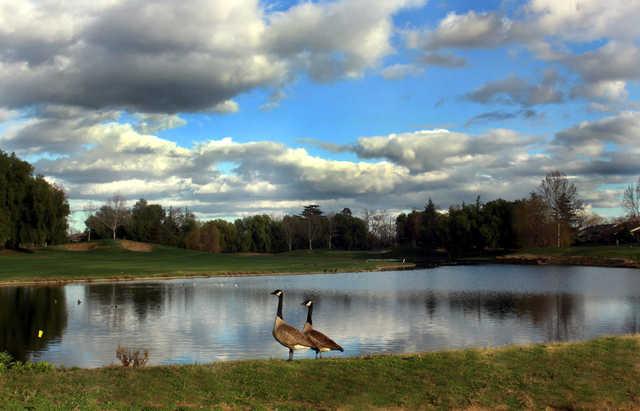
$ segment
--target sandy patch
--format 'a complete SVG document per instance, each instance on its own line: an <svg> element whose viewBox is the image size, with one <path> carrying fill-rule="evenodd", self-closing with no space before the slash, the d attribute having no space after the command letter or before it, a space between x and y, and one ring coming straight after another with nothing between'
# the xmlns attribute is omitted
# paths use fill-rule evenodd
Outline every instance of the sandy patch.
<svg viewBox="0 0 640 411"><path fill-rule="evenodd" d="M98 247L98 243L89 242L85 242L83 243L71 243L63 244L62 246L65 250L70 251L89 251L94 249Z"/></svg>
<svg viewBox="0 0 640 411"><path fill-rule="evenodd" d="M18 252L13 250L7 249L0 249L0 256L11 255L19 255L22 254Z"/></svg>
<svg viewBox="0 0 640 411"><path fill-rule="evenodd" d="M153 246L151 244L147 243L138 242L127 240L121 240L120 243L121 247L127 250L137 252L150 252L153 250Z"/></svg>

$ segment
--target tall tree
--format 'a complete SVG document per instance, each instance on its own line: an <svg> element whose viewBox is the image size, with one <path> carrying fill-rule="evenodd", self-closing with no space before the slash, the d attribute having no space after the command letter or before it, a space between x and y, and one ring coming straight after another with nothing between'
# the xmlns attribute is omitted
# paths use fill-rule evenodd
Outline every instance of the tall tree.
<svg viewBox="0 0 640 411"><path fill-rule="evenodd" d="M421 229L422 245L428 250L434 250L442 241L439 231L439 216L435 206L431 198L429 198L427 203L421 220L422 230Z"/></svg>
<svg viewBox="0 0 640 411"><path fill-rule="evenodd" d="M538 190L548 207L556 227L556 244L559 249L561 246L561 226L563 225L570 229L577 221L579 212L582 208L582 202L579 197L576 186L567 178L566 174L556 170L546 175L542 181Z"/></svg>
<svg viewBox="0 0 640 411"><path fill-rule="evenodd" d="M48 183L43 176L33 175L33 167L28 163L19 159L13 154L9 155L0 150L0 247L6 246L16 248L23 246L37 246L66 241L67 221L70 211L65 192L61 187Z"/></svg>
<svg viewBox="0 0 640 411"><path fill-rule="evenodd" d="M629 218L636 219L640 219L640 176L635 184L630 185L625 189L623 196L623 206Z"/></svg>
<svg viewBox="0 0 640 411"><path fill-rule="evenodd" d="M164 238L164 229L163 225L165 218L165 212L162 206L158 204L148 204L146 200L141 199L132 207L130 226L133 239L145 242L161 243Z"/></svg>
<svg viewBox="0 0 640 411"><path fill-rule="evenodd" d="M323 213L318 205L312 204L304 207L304 208L301 214L305 219L307 224L307 234L309 250L313 250L313 241L318 235L321 229L321 217Z"/></svg>

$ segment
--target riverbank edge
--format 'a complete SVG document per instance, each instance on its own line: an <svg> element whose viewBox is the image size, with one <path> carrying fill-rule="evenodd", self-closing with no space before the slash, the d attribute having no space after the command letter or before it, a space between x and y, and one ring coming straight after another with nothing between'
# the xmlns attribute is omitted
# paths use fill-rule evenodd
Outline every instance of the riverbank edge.
<svg viewBox="0 0 640 411"><path fill-rule="evenodd" d="M522 265L548 265L571 266L606 267L615 268L640 268L640 261L627 258L604 257L592 256L558 256L521 253L523 254L511 254L503 256L495 256L495 262L507 264Z"/></svg>
<svg viewBox="0 0 640 411"><path fill-rule="evenodd" d="M43 286L75 284L107 283L164 280L191 279L225 277L305 275L355 273L412 270L426 268L435 268L442 266L493 264L577 266L640 269L640 261L624 258L620 258L589 256L557 256L524 253L490 257L470 258L464 258L454 261L433 261L418 263L407 263L400 265L392 265L380 266L374 269L353 269L329 271L313 271L280 272L260 271L212 272L198 272L181 274L173 272L138 276L134 275L58 278L29 279L29 280L16 279L5 281L0 281L0 287L23 286Z"/></svg>
<svg viewBox="0 0 640 411"><path fill-rule="evenodd" d="M343 274L344 273L360 273L373 272L396 271L413 270L420 267L413 263L406 263L402 265L389 265L377 267L374 269L359 269L316 271L277 272L263 271L211 272L202 272L186 273L183 275L174 272L170 273L160 273L156 275L144 275L140 276L132 275L107 276L103 277L98 276L94 277L49 278L25 280L19 279L4 281L0 281L0 287L23 286L37 286L79 284L129 282L161 280L194 279L224 277L280 276L293 275Z"/></svg>
<svg viewBox="0 0 640 411"><path fill-rule="evenodd" d="M92 369L70 368L0 371L0 404L9 407L100 409L182 409L193 408L250 409L254 408L317 409L451 409L545 409L638 409L640 401L640 334L630 335L602 337L587 341L540 344L515 345L493 348L477 348L418 353L315 360L243 360L194 365L153 366L135 369L112 366Z"/></svg>

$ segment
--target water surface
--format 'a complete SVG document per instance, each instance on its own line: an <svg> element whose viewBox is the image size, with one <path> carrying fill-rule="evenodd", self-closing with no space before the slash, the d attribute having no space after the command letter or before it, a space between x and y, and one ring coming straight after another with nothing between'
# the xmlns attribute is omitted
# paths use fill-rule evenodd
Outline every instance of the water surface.
<svg viewBox="0 0 640 411"><path fill-rule="evenodd" d="M280 288L286 290L284 312L285 320L301 328L307 309L299 304L308 297L315 300L314 325L341 344L346 351L329 355L350 356L374 353L400 353L468 347L496 346L505 344L586 339L605 334L638 333L640 324L640 270L581 267L485 265L441 267L436 269L392 272L242 277L68 285L59 287L0 287L0 351L7 350L19 359L44 360L68 366L95 367L114 363L117 345L149 350L151 364L197 363L248 358L287 358L287 350L273 340L271 333L277 302L271 291ZM312 358L313 352L296 353L296 357ZM43 339L36 338L39 329L44 331Z"/></svg>

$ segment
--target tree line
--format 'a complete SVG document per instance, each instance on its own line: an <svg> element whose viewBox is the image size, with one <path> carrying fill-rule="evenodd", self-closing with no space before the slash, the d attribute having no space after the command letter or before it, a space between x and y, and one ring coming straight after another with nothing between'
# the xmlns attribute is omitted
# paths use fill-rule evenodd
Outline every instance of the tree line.
<svg viewBox="0 0 640 411"><path fill-rule="evenodd" d="M526 198L513 201L499 199L483 203L477 198L474 204L451 205L447 212L439 212L430 198L423 210L399 215L396 220L397 238L400 245L424 249L426 253L445 250L452 258L496 249L505 250L527 247L561 247L570 245L584 220L583 207L576 187L565 174L555 171L546 176L537 189Z"/></svg>
<svg viewBox="0 0 640 411"><path fill-rule="evenodd" d="M98 209L94 210L85 221L90 238L124 238L137 241L148 242L216 253L227 252L262 252L271 253L304 249L322 248L352 250L369 248L371 241L371 235L364 220L353 215L347 207L338 213L325 214L318 205L307 205L299 215L287 215L282 218L274 218L268 215L255 215L237 219L233 222L220 219L199 222L188 209L170 207L166 209L159 204L150 204L144 199L139 200L129 209L121 196L114 196Z"/></svg>
<svg viewBox="0 0 640 411"><path fill-rule="evenodd" d="M269 253L316 248L350 250L387 248L399 246L422 250L426 253L446 252L451 258L494 250L511 250L526 247L564 247L573 244L580 229L586 226L599 224L603 219L583 213L583 203L573 182L563 173L555 171L548 174L528 197L512 201L498 199L483 203L479 197L471 204L464 203L450 206L446 211L439 210L430 198L423 209L401 214L396 217L384 212L372 213L365 209L362 217L354 216L350 209L346 208L339 212L326 213L314 204L304 206L299 214L277 218L267 215L255 215L237 219L232 222L220 219L199 222L187 209L165 208L158 204L150 204L144 199L139 200L130 210L122 198L115 195L85 221L94 238L124 238L216 253L245 252L265 252ZM640 182L634 187L629 187L624 199L630 218L636 217Z"/></svg>
<svg viewBox="0 0 640 411"><path fill-rule="evenodd" d="M0 150L0 248L39 247L66 241L68 224L67 220L70 210L64 190L60 187L45 180L43 176L34 174L34 169L29 163L21 160L13 154L10 155Z"/></svg>
<svg viewBox="0 0 640 411"><path fill-rule="evenodd" d="M99 207L87 206L89 215L85 222L89 239L106 238L121 238L211 252L277 252L317 248L351 250L388 248L398 246L420 249L426 252L445 251L452 257L495 249L515 249L525 247L559 247L572 245L580 228L602 224L604 219L583 213L582 202L571 179L557 170L548 174L528 197L512 201L499 199L483 203L478 196L474 203L452 205L446 210L439 210L430 198L424 208L395 216L385 212L371 212L365 209L361 216L355 216L348 207L336 212L326 212L314 203L303 207L299 214L276 217L262 214L240 218L232 222L220 219L200 221L186 208L165 207L140 199L130 208L123 197L115 195ZM35 173L30 164L0 150L0 247L38 247L67 241L69 206L64 190ZM622 202L629 224L640 224L640 179L624 191Z"/></svg>

